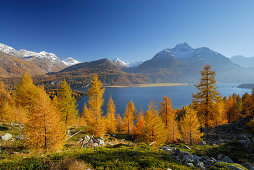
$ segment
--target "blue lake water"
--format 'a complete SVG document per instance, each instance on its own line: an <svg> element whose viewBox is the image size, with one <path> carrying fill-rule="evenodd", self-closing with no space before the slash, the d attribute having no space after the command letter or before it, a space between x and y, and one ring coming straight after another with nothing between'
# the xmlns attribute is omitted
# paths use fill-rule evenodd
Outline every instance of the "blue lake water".
<svg viewBox="0 0 254 170"><path fill-rule="evenodd" d="M140 110L141 105L144 110L146 110L148 105L153 99L158 105L164 96L168 96L172 101L174 108L180 108L185 105L189 105L192 101L192 93L195 93L197 91L196 86L190 85L188 86L180 86L158 87L137 87L115 88L106 88L104 95L105 99L103 109L105 114L106 110L106 105L111 95L116 105L117 113L124 114L125 108L131 99L133 101L137 110ZM228 96L234 93L242 95L247 92L251 93L250 89L237 88L238 83L223 83L221 84L217 84L217 90L220 92L222 96ZM82 111L84 104L89 99L84 95L78 102L78 110ZM87 92L87 89L77 89L83 91Z"/></svg>

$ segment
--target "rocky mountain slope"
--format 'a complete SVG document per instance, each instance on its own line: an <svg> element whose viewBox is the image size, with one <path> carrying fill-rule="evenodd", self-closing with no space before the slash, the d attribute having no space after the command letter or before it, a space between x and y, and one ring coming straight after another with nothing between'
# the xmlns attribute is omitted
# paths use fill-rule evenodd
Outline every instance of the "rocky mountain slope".
<svg viewBox="0 0 254 170"><path fill-rule="evenodd" d="M33 75L45 74L46 72L45 70L40 67L39 67L36 65L26 61L20 58L15 57L11 55L10 55L0 52L0 71L1 77L6 77L10 76L12 77L16 76L20 76L27 72L31 73Z"/></svg>
<svg viewBox="0 0 254 170"><path fill-rule="evenodd" d="M69 58L63 61L54 54L53 53L49 53L45 51L42 51L38 53L37 52L29 51L24 49L18 50L14 49L14 48L4 44L0 43L0 52L9 56L12 56L19 60L21 60L26 61L26 62L31 64L35 67L36 66L40 68L39 70L37 69L38 70L34 73L29 71L29 69L26 71L29 72L32 74L44 74L48 72L60 71L68 66L74 65L75 64L80 63L80 62L72 58ZM5 70L6 74L8 73L8 70ZM19 67L19 65L16 66Z"/></svg>

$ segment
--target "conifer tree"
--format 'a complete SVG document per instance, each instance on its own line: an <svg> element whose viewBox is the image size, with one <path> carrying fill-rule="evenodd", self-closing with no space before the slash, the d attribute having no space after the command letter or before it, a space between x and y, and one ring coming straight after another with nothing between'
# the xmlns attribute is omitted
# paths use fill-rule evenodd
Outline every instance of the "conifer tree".
<svg viewBox="0 0 254 170"><path fill-rule="evenodd" d="M141 108L141 112L140 110L137 121L135 128L135 132L134 130L136 137L137 135L137 138L142 140L142 135L144 128L145 122L143 110Z"/></svg>
<svg viewBox="0 0 254 170"><path fill-rule="evenodd" d="M102 84L98 78L99 77L95 74L93 77L93 78L90 83L90 87L88 90L88 98L89 96L88 104L89 108L88 109L90 113L89 113L91 116L91 120L86 123L90 126L90 131L96 136L104 136L106 132L106 126L104 118L102 116L103 112L101 108L103 104L104 101L103 96L105 89L106 88L103 88Z"/></svg>
<svg viewBox="0 0 254 170"><path fill-rule="evenodd" d="M152 102L149 106L147 111L146 112L144 117L145 121L144 127L143 130L142 137L147 143L151 142L155 142L155 145L159 145L165 142L167 138L165 130L164 125L157 109L155 104L153 103Z"/></svg>
<svg viewBox="0 0 254 170"><path fill-rule="evenodd" d="M116 123L117 121L116 129L118 133L119 131L119 134L122 130L123 125L123 121L119 113L118 113L116 117Z"/></svg>
<svg viewBox="0 0 254 170"><path fill-rule="evenodd" d="M22 78L21 82L18 84L14 94L15 103L17 107L22 107L26 110L29 115L31 111L31 109L33 106L36 98L37 92L37 88L33 83L31 76L27 73L26 72Z"/></svg>
<svg viewBox="0 0 254 170"><path fill-rule="evenodd" d="M107 123L106 128L107 126L107 131L111 133L115 133L116 131L117 122L116 119L116 108L113 100L112 97L110 97L108 103L107 108L106 123Z"/></svg>
<svg viewBox="0 0 254 170"><path fill-rule="evenodd" d="M28 147L34 150L50 150L61 149L63 146L65 138L66 130L64 123L65 122L62 122L60 117L60 113L56 107L54 105L49 97L43 89L38 87L37 89L36 87L36 95L34 95L35 99L34 104L31 108L31 112L28 116L28 120L26 124L24 132L26 139L26 143Z"/></svg>
<svg viewBox="0 0 254 170"><path fill-rule="evenodd" d="M58 99L58 107L62 114L61 113L61 118L64 123L68 126L74 125L78 114L78 110L75 108L77 108L76 104L76 100L74 96L72 94L72 90L70 86L69 86L65 80L64 80L61 85L61 88L59 89L59 93L57 98L55 99Z"/></svg>
<svg viewBox="0 0 254 170"><path fill-rule="evenodd" d="M202 124L206 127L208 126L208 117L211 117L211 115L213 111L213 104L217 101L220 96L216 89L215 84L216 83L215 76L216 75L215 71L213 71L211 66L207 65L205 65L203 70L201 72L201 78L200 83L197 84L196 87L198 90L198 92L197 93L193 95L193 100L194 104L198 111L198 115L201 122L202 120Z"/></svg>
<svg viewBox="0 0 254 170"><path fill-rule="evenodd" d="M244 117L249 116L253 114L252 108L254 108L253 105L254 101L253 103L254 100L252 100L252 96L251 96L247 93L245 93L242 97L243 104L242 109L242 116Z"/></svg>
<svg viewBox="0 0 254 170"><path fill-rule="evenodd" d="M215 110L215 115L213 116L214 120L212 120L213 124L212 127L218 126L221 125L226 124L228 123L228 119L226 110L226 106L224 102L222 100L218 100L216 103Z"/></svg>
<svg viewBox="0 0 254 170"><path fill-rule="evenodd" d="M134 130L134 115L136 112L136 110L133 102L131 101L130 101L126 108L125 113L123 118L123 122L122 129L124 132L125 133L129 134L133 134Z"/></svg>
<svg viewBox="0 0 254 170"><path fill-rule="evenodd" d="M165 96L160 104L161 106L161 110L160 115L161 113L162 120L165 126L165 128L167 135L167 141L171 143L176 142L180 139L180 135L178 129L178 125L176 121L176 112L172 105L172 101L166 96Z"/></svg>
<svg viewBox="0 0 254 170"><path fill-rule="evenodd" d="M184 143L192 145L197 143L201 140L201 136L202 134L199 129L201 125L200 124L197 116L197 112L191 108L189 106L186 111L186 114L184 118L180 121L180 127L182 135L182 140L183 138Z"/></svg>

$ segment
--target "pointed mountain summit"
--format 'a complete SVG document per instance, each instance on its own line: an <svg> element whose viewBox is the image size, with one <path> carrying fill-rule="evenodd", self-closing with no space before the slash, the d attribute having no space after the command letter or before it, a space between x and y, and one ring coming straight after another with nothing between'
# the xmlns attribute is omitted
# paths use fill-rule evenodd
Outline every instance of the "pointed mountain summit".
<svg viewBox="0 0 254 170"><path fill-rule="evenodd" d="M112 63L119 68L128 68L129 67L129 63L127 63L118 58L114 58L116 59L112 60Z"/></svg>

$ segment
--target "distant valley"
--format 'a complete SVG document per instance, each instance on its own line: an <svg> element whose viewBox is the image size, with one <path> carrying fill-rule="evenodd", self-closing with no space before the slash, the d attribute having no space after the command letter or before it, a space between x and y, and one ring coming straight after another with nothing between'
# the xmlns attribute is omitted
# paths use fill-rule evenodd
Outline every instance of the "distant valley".
<svg viewBox="0 0 254 170"><path fill-rule="evenodd" d="M30 73L38 84L43 84L50 88L56 87L64 78L74 87L82 87L86 86L92 75L94 73L98 74L103 84L109 86L122 85L126 86L134 84L157 83L194 83L198 81L200 77L200 70L207 64L212 65L217 74L216 78L218 82L234 82L249 83L254 81L254 69L250 68L252 64L248 65L246 64L251 62L253 58L236 57L228 58L219 53L205 47L193 49L188 43L181 43L172 48L166 49L159 52L151 59L143 62L142 61L131 63L125 62L118 58L111 61L107 58L88 62L81 63L75 59L70 57L64 60L62 60L54 54L43 51L39 53L25 50L24 49L18 50L4 44L0 44L0 57L1 61L0 66L0 75L12 83L15 84L11 77L18 77L22 75L26 72Z"/></svg>

